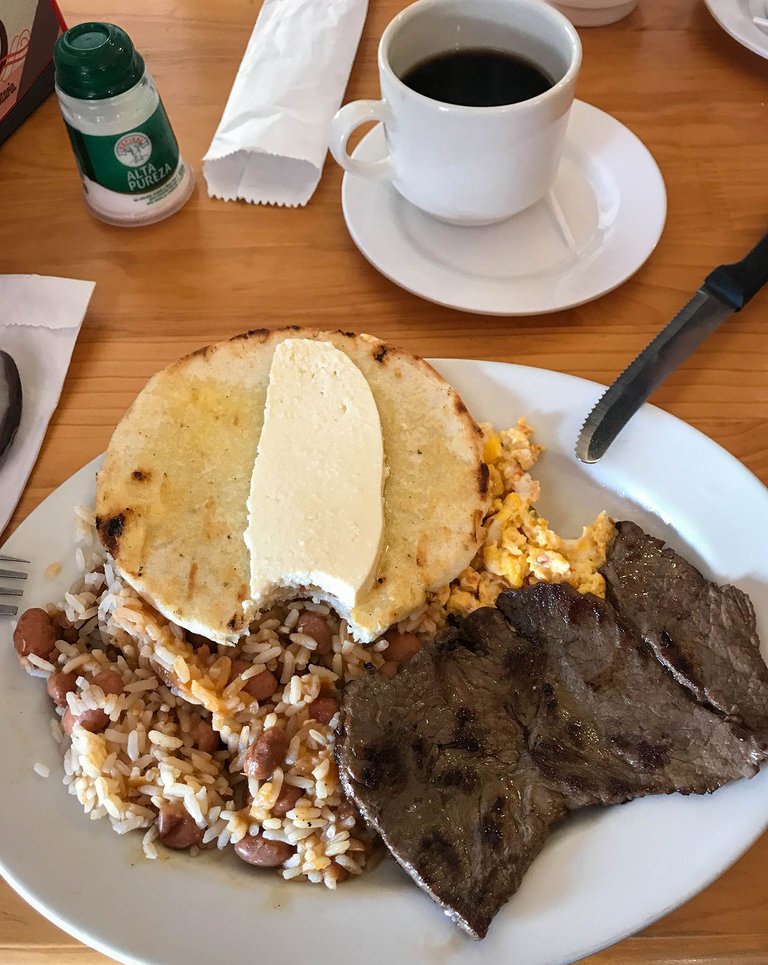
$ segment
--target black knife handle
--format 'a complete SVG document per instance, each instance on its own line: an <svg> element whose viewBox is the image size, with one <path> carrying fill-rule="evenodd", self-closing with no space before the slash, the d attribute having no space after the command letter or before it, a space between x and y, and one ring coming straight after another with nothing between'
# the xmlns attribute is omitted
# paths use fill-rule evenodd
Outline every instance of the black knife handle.
<svg viewBox="0 0 768 965"><path fill-rule="evenodd" d="M768 281L768 233L741 261L734 264L720 266L708 275L704 286L736 312L740 311L750 300Z"/></svg>

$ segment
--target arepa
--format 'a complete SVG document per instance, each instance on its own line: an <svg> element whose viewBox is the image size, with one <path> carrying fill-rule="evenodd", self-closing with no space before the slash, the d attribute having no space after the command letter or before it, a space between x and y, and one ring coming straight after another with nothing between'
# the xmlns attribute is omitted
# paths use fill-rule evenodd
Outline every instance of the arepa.
<svg viewBox="0 0 768 965"><path fill-rule="evenodd" d="M421 359L370 336L292 328L256 330L200 350L168 366L152 378L115 429L97 482L97 525L100 539L114 558L118 572L153 606L179 625L219 643L230 643L245 632L256 610L249 596L250 561L244 536L248 521L247 501L263 419L272 356L279 341L296 338L328 341L348 356L362 372L371 387L381 421L388 474L384 488L384 540L376 577L370 591L345 615L356 638L368 643L424 602L427 592L446 584L470 563L480 542L482 521L489 503L481 433L456 391Z"/></svg>

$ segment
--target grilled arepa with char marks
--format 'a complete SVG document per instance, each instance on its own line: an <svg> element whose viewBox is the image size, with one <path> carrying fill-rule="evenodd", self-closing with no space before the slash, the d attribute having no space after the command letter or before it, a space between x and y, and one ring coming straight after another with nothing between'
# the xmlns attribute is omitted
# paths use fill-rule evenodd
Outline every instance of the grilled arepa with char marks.
<svg viewBox="0 0 768 965"><path fill-rule="evenodd" d="M197 351L155 374L114 431L97 483L97 525L100 539L114 558L119 573L161 613L186 628L220 643L230 643L246 631L255 609L249 597L250 560L244 536L248 522L247 501L261 429L274 347L282 340L296 338L329 341L356 364L369 383L380 415L388 473L384 487L384 543L373 586L351 611L343 613L356 637L367 643L423 603L427 592L448 583L470 562L480 542L482 520L489 503L481 433L455 390L421 359L370 336L295 328L254 331Z"/></svg>

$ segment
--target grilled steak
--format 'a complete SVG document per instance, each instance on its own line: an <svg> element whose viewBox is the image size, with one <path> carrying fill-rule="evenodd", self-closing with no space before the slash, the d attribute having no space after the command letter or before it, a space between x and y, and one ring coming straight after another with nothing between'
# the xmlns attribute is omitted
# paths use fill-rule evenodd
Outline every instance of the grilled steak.
<svg viewBox="0 0 768 965"><path fill-rule="evenodd" d="M755 773L764 755L754 740L744 738L721 713L698 701L691 689L681 685L638 634L622 622L612 605L566 586L539 585L501 594L497 609L478 609L431 647L422 648L393 681L372 673L346 687L335 749L343 787L404 869L473 937L483 938L496 911L513 894L558 817L588 804L608 804L654 793L703 793Z"/></svg>
<svg viewBox="0 0 768 965"><path fill-rule="evenodd" d="M608 559L602 571L606 579L608 599L651 648L659 661L701 702L707 704L729 721L742 736L748 731L760 747L768 746L768 670L760 654L754 611L750 600L742 591L732 586L720 587L704 578L693 566L658 539L648 535L633 522L618 522L618 533L609 550Z"/></svg>
<svg viewBox="0 0 768 965"><path fill-rule="evenodd" d="M436 646L423 648L392 681L374 673L346 687L336 750L343 787L404 869L474 938L482 938L498 908L509 899L544 842L551 824L565 812L563 798L548 786L528 757L524 730L516 716L509 670L518 664L518 648L529 649L525 641L510 630L500 612L484 608L465 621L461 631L451 631ZM527 683L519 696L521 704L528 704Z"/></svg>
<svg viewBox="0 0 768 965"><path fill-rule="evenodd" d="M565 795L569 810L587 805L616 803L655 793L707 793L732 780L754 775L763 756L751 741L742 741L723 719L681 687L634 632L622 625L611 605L591 595L581 595L568 585L540 585L503 593L496 604L512 625L529 641L532 657L513 670L516 687L535 689L542 695L533 718L525 724L528 750L546 779Z"/></svg>

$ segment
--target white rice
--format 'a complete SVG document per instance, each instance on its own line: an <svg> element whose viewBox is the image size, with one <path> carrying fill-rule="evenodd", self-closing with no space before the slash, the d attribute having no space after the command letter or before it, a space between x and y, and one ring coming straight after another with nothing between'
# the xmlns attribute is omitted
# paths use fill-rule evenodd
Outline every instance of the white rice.
<svg viewBox="0 0 768 965"><path fill-rule="evenodd" d="M48 661L35 655L36 654L31 653L27 655L27 659L32 666L40 670L45 671L50 674L55 671L56 667Z"/></svg>
<svg viewBox="0 0 768 965"><path fill-rule="evenodd" d="M60 720L64 709L57 710L50 727L63 752L64 783L92 820L107 819L118 835L141 830L143 855L153 861L161 846L157 817L159 808L183 808L200 830L200 844L193 849L227 848L252 832L296 848L287 865L290 877L334 887L348 875L361 873L374 840L357 815L342 840L337 838L341 806L351 811L340 786L333 756L333 727L310 720L308 706L322 694L334 693L338 684L364 673L364 664L380 666L385 645L367 649L356 643L326 605L304 602L268 613L236 647L201 661L182 630L153 611L115 574L112 561L94 546L91 512L79 508L76 525L83 544L78 547L78 564L86 570L57 607L48 608L68 637L59 640L50 661L31 655L24 669L43 678L55 671L77 674L77 691L66 695L66 707L74 717L102 709L110 721L102 733L91 733L76 724L70 740L63 735ZM290 743L286 761L268 783L245 778L241 758L263 729L278 726L285 728ZM333 633L332 653L318 659L315 638L295 630L302 608L326 616ZM268 669L281 683L274 702L257 703L241 690L245 683ZM280 818L270 815L284 782L302 790L301 807ZM196 748L193 735L200 720L208 722L222 739L221 749L212 755ZM108 694L90 681L104 669L117 670L123 681L123 694ZM229 680L232 658L246 659L251 666L233 681ZM355 859L339 863L353 842ZM50 769L35 763L35 772L48 777ZM154 670L173 680L173 690Z"/></svg>

